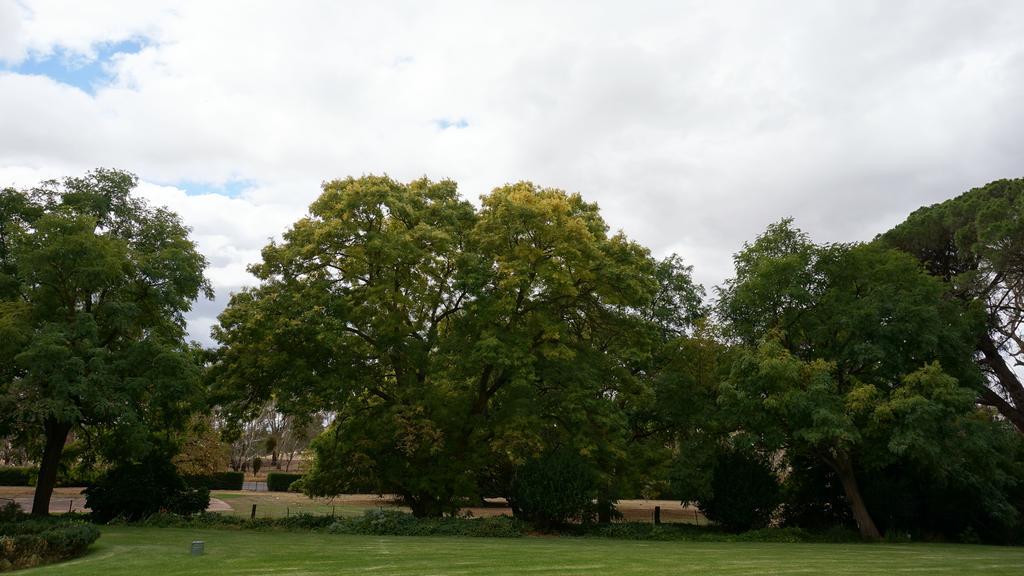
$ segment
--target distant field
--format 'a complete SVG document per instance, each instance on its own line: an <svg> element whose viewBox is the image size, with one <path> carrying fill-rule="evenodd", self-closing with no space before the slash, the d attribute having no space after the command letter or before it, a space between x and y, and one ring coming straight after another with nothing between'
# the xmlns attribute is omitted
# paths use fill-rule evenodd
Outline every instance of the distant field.
<svg viewBox="0 0 1024 576"><path fill-rule="evenodd" d="M774 574L779 575L860 575L905 574L949 575L982 574L993 576L1022 574L1024 549L981 546L920 544L904 545L866 544L839 545L817 544L678 543L569 538L482 539L349 536L307 533L107 527L89 555L68 563L19 572L26 575L137 576L142 574L215 576L268 574L281 575L375 574L388 575L453 574L469 576L500 574L562 575L606 574L647 575L703 574L708 575ZM205 541L207 554L192 558L187 551L193 538Z"/></svg>
<svg viewBox="0 0 1024 576"><path fill-rule="evenodd" d="M280 517L292 514L303 513L319 515L335 514L339 516L352 516L362 514L365 510L381 507L394 507L390 501L370 495L356 495L342 496L332 499L311 499L302 494L281 492L221 491L212 491L210 497L220 499L230 506L231 510L222 513L245 517L250 517L253 503L257 505L257 517Z"/></svg>
<svg viewBox="0 0 1024 576"><path fill-rule="evenodd" d="M213 509L221 513L244 517L250 517L253 503L257 505L256 517L278 517L300 513L320 515L335 514L339 516L352 516L362 514L365 510L383 507L403 509L388 498L380 498L374 495L345 495L330 499L312 499L297 493L214 490L210 497L223 501L231 509L225 510ZM616 505L626 521L653 522L653 513L656 506L660 507L662 521L668 523L672 522L706 524L707 520L692 507L682 505L677 501L651 500L621 500ZM51 513L62 513L72 509L77 512L85 511L85 500L80 488L56 488L51 503ZM0 487L0 498L13 498L27 509L31 506L33 487ZM486 507L467 508L462 511L475 517L511 514L511 510L498 500Z"/></svg>
<svg viewBox="0 0 1024 576"><path fill-rule="evenodd" d="M246 517L250 517L252 504L257 504L257 517L277 517L299 513L307 513L319 515L332 514L347 516L362 514L365 510L383 507L406 510L388 498L382 498L372 495L345 495L330 499L311 499L301 494L292 493L237 491L213 491L210 496L220 499L230 506L231 510L223 513ZM662 522L672 522L706 524L707 520L692 507L684 507L677 501L637 500L623 500L616 505L624 520L646 522L652 522L655 506L660 506ZM506 514L511 515L511 510L503 504L503 500L494 500L490 506L466 508L461 512L476 517Z"/></svg>

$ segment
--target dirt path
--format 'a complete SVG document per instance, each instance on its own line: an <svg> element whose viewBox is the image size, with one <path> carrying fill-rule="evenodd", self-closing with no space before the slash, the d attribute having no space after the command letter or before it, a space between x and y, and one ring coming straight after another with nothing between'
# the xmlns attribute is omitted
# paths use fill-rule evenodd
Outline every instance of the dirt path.
<svg viewBox="0 0 1024 576"><path fill-rule="evenodd" d="M85 504L85 497L82 493L83 488L59 488L55 490L50 502L49 513L54 514L71 512L86 513L91 511ZM33 497L31 488L11 487L0 487L0 506L8 500L13 500L23 510L27 512L31 510ZM212 497L207 512L229 512L233 509L225 501Z"/></svg>

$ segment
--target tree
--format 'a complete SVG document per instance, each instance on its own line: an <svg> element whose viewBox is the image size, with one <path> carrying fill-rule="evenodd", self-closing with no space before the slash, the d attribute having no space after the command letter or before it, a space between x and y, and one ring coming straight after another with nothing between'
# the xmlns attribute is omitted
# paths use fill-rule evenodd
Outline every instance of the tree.
<svg viewBox="0 0 1024 576"><path fill-rule="evenodd" d="M214 427L210 415L198 414L193 416L188 425L183 432L178 448L178 453L171 459L179 473L185 476L198 476L211 475L224 469L229 460L229 446L222 440L221 436Z"/></svg>
<svg viewBox="0 0 1024 576"><path fill-rule="evenodd" d="M142 450L151 428L178 427L187 420L193 398L199 397L197 352L186 345L184 314L200 294L213 295L203 274L205 263L178 217L165 209L152 207L129 194L138 181L134 175L116 170L98 169L82 177L46 182L31 190L4 189L0 195L0 416L10 428L31 431L45 439L32 513L45 516L68 434L73 430L88 438L109 438L110 453Z"/></svg>
<svg viewBox="0 0 1024 576"><path fill-rule="evenodd" d="M598 492L598 478L593 467L573 449L559 448L525 463L518 468L514 477L508 502L515 516L530 522L543 529L549 529L565 525L570 519L585 522L593 520Z"/></svg>
<svg viewBox="0 0 1024 576"><path fill-rule="evenodd" d="M980 402L994 407L1020 431L1024 433L1024 284L1024 179L995 181L983 187L973 189L956 198L915 211L902 223L879 237L879 243L906 251L919 259L930 273L946 282L948 293L972 309L984 311L984 328L979 330L975 340L979 364L987 376L987 386L979 387Z"/></svg>
<svg viewBox="0 0 1024 576"><path fill-rule="evenodd" d="M776 472L766 458L761 455L745 451L726 448L719 451L712 468L708 491L697 500L703 514L710 520L731 531L738 532L764 528L769 525L780 502L780 482Z"/></svg>
<svg viewBox="0 0 1024 576"><path fill-rule="evenodd" d="M129 521L137 521L163 510L182 515L190 515L203 512L209 507L209 489L190 487L172 463L166 451L156 448L134 462L119 462L85 490L86 504L92 511L92 518L100 522L108 522L116 518L122 518Z"/></svg>
<svg viewBox="0 0 1024 576"><path fill-rule="evenodd" d="M323 496L359 488L399 494L418 516L453 513L462 499L480 497L480 479L495 469L520 464L544 452L553 435L579 440L571 444L597 461L618 453L625 420L613 404L639 382L629 370L629 358L645 355L649 324L639 312L656 293L655 264L646 250L618 234L610 236L596 206L576 195L523 183L498 188L483 198L479 211L458 196L454 182L418 180L406 185L381 176L328 182L307 216L263 251L263 262L252 268L262 285L234 295L214 334L223 346L213 374L226 390L236 390L243 406L274 396L282 410L308 413L321 409L335 414L331 426L313 444L317 459L306 481L307 490Z"/></svg>
<svg viewBox="0 0 1024 576"><path fill-rule="evenodd" d="M782 450L790 457L807 455L832 468L841 482L850 510L864 537L880 536L860 489L858 477L898 460L917 460L939 468L944 450L973 408L971 391L981 378L971 364L970 323L957 306L943 299L943 284L924 273L913 259L900 252L871 245L815 245L787 220L774 225L735 256L736 276L721 289L720 310L733 339L743 347L719 391L719 401L741 435L767 450Z"/></svg>

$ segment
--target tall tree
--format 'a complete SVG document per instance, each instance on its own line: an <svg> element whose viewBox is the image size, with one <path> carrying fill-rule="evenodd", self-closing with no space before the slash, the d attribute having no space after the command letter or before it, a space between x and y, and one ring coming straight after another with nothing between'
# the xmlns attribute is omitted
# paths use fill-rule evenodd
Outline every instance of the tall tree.
<svg viewBox="0 0 1024 576"><path fill-rule="evenodd" d="M188 236L188 230L174 213L150 206L130 194L138 181L134 175L116 170L98 169L82 177L46 182L31 190L4 189L0 194L0 416L11 428L32 431L45 439L32 513L46 515L66 440L71 431L117 438L116 447L131 447L149 435L146 427L181 424L198 380L196 353L185 344L185 313L200 294L213 295L203 273L206 263Z"/></svg>
<svg viewBox="0 0 1024 576"><path fill-rule="evenodd" d="M273 395L282 410L329 410L336 416L330 428L313 445L318 458L306 485L317 494L335 494L356 488L399 493L419 516L453 512L460 498L481 495L478 480L498 463L520 463L545 450L554 428L568 431L559 440L590 438L575 448L592 454L613 453L623 419L609 404L634 380L627 367L629 356L640 354L647 324L638 310L651 301L657 288L654 263L647 251L619 234L609 235L596 207L577 196L524 183L499 188L484 197L479 211L458 196L454 182L419 180L406 185L380 176L329 182L304 219L263 251L263 262L252 269L263 284L234 296L215 334L223 346L213 376L251 405ZM618 432L586 435L604 427Z"/></svg>
<svg viewBox="0 0 1024 576"><path fill-rule="evenodd" d="M865 537L880 536L859 488L858 477L897 459L938 459L958 420L972 412L971 389L981 378L971 363L970 326L958 307L942 298L943 284L924 273L913 259L898 251L871 245L815 245L787 220L777 224L735 256L736 276L722 288L720 310L733 337L747 349L735 360L728 380L721 386L720 402L742 434L770 449L782 449L789 457L811 456L833 469L841 482L852 513Z"/></svg>
<svg viewBox="0 0 1024 576"><path fill-rule="evenodd" d="M988 385L980 388L980 401L995 408L1020 431L1024 434L1024 179L996 181L945 202L917 210L904 222L878 238L881 243L902 249L918 258L930 273L946 281L950 294L969 307L984 311L985 323L975 339L979 363L987 376Z"/></svg>

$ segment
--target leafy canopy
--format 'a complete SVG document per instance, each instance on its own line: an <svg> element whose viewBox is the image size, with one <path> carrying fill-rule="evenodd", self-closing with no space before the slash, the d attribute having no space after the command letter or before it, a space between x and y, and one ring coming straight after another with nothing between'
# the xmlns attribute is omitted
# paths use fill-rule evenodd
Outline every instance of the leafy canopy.
<svg viewBox="0 0 1024 576"><path fill-rule="evenodd" d="M199 395L195 354L185 343L184 314L200 294L213 295L203 273L206 264L177 215L163 208L153 208L130 194L137 177L123 171L99 169L77 178L46 182L31 190L4 189L0 194L0 423L7 432L20 435L26 442L45 435L47 447L42 457L41 483L43 493L58 462L67 432L74 430L112 457L124 457L144 449L152 427L165 428L181 424Z"/></svg>
<svg viewBox="0 0 1024 576"><path fill-rule="evenodd" d="M878 535L861 501L856 476L899 460L915 460L939 470L947 466L942 456L950 448L961 421L973 411L972 388L980 378L971 364L971 323L955 305L944 299L942 283L924 273L913 259L897 251L873 245L815 245L787 220L774 225L736 256L737 275L723 287L719 308L732 337L746 349L737 356L728 379L720 388L719 401L743 439L766 450L784 450L788 457L810 456L834 468L842 481L855 517L866 535Z"/></svg>
<svg viewBox="0 0 1024 576"><path fill-rule="evenodd" d="M335 494L359 488L401 494L418 515L453 511L459 498L481 495L481 485L502 486L510 470L554 446L566 444L596 463L623 460L629 399L643 394L632 365L648 356L659 332L653 314L666 326L684 321L666 307L686 297L665 293L663 306L654 306L661 285L649 252L620 234L610 235L597 207L576 195L523 183L502 187L483 197L479 210L458 196L454 182L419 180L406 184L374 176L328 182L309 214L263 251L263 262L252 269L262 284L234 296L215 333L222 346L214 377L245 406L273 395L283 410L305 411L328 410L335 415L331 428L314 444L318 460L305 485L314 494ZM694 289L686 269L674 264L662 274L677 287Z"/></svg>
<svg viewBox="0 0 1024 576"><path fill-rule="evenodd" d="M1024 179L997 181L969 191L956 198L915 211L901 224L878 238L879 243L901 249L918 258L930 273L946 282L947 292L984 319L975 339L980 366L986 374L988 386L979 388L982 401L996 408L1020 430L1024 433L1024 382L1020 376L1024 364Z"/></svg>

